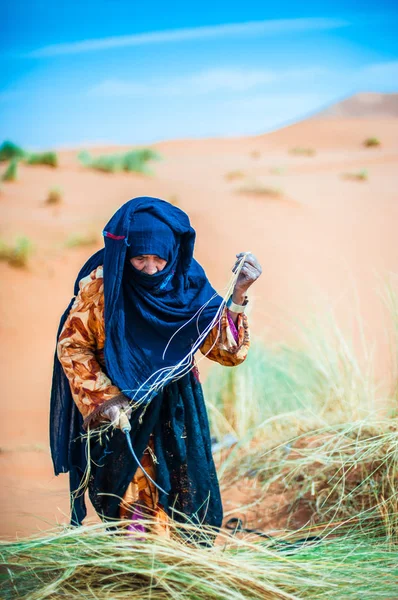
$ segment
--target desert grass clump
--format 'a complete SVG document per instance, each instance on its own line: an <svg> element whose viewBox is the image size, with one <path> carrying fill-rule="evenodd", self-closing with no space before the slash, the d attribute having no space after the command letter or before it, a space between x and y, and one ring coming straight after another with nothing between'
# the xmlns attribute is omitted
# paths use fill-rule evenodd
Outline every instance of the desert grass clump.
<svg viewBox="0 0 398 600"><path fill-rule="evenodd" d="M226 172L225 179L228 181L233 181L237 180L242 179L245 177L245 173L243 171L239 170L234 170L227 173Z"/></svg>
<svg viewBox="0 0 398 600"><path fill-rule="evenodd" d="M256 159L260 158L261 154L262 153L258 150L254 150L250 152L250 154L251 158Z"/></svg>
<svg viewBox="0 0 398 600"><path fill-rule="evenodd" d="M135 172L149 175L153 173L148 166L148 162L161 159L160 155L152 149L146 148L141 148L124 153L116 154L102 155L98 157L92 157L87 151L83 151L78 154L78 160L86 167L108 173L127 172Z"/></svg>
<svg viewBox="0 0 398 600"><path fill-rule="evenodd" d="M212 548L205 548L195 541L195 532L192 526L172 525L173 538L168 540L149 534L140 534L140 541L128 535L121 529L118 533L107 531L104 524L84 527L59 529L44 536L0 544L1 561L8 575L0 580L0 591L3 598L25 600L44 597L50 600L73 597L120 600L164 600L168 598L222 600L298 600L302 598L325 600L375 600L395 597L397 571L397 550L388 545L376 529L369 535L353 530L327 537L320 543L289 552L277 552L277 546L268 541L264 542L235 538L224 532L219 535L219 544ZM202 535L206 535L206 530L202 527Z"/></svg>
<svg viewBox="0 0 398 600"><path fill-rule="evenodd" d="M262 451L258 446L247 452L235 453L235 459L232 455L224 466L223 484L230 486L246 477L255 478L257 483L257 500L260 505L271 494L278 494L285 502L280 507L287 515L287 524L304 508L312 524L323 523L331 527L340 522L350 522L363 528L376 527L382 528L385 538L390 543L398 543L398 425L391 419L379 421L369 418L360 421L338 425L326 425L322 428L310 430L291 438L281 438L272 448Z"/></svg>
<svg viewBox="0 0 398 600"><path fill-rule="evenodd" d="M48 152L38 153L29 153L25 160L26 164L33 165L44 165L49 166L55 168L58 166L58 157L56 153L52 151Z"/></svg>
<svg viewBox="0 0 398 600"><path fill-rule="evenodd" d="M17 158L12 158L9 163L8 167L2 175L1 180L5 182L13 182L17 181L18 177L18 167L19 159Z"/></svg>
<svg viewBox="0 0 398 600"><path fill-rule="evenodd" d="M365 168L360 171L356 172L351 172L343 173L342 175L343 179L354 181L356 181L363 182L368 180L368 172Z"/></svg>
<svg viewBox="0 0 398 600"><path fill-rule="evenodd" d="M282 167L274 167L270 168L270 174L277 175L282 175L286 174L286 168Z"/></svg>
<svg viewBox="0 0 398 600"><path fill-rule="evenodd" d="M0 260L7 262L11 266L21 268L26 268L33 251L33 245L30 239L26 237L19 237L13 245L8 244L2 240L0 240Z"/></svg>
<svg viewBox="0 0 398 600"><path fill-rule="evenodd" d="M47 196L46 201L45 201L47 205L58 205L62 203L63 199L63 193L61 188L57 186L50 189Z"/></svg>
<svg viewBox="0 0 398 600"><path fill-rule="evenodd" d="M67 248L75 248L96 245L99 241L98 235L95 233L74 233L69 236L65 244Z"/></svg>
<svg viewBox="0 0 398 600"><path fill-rule="evenodd" d="M373 367L371 353L364 340L364 357L362 364L356 355L352 341L343 333L332 312L311 316L306 322L298 320L292 323L291 328L296 334L296 344L276 343L268 347L259 341L253 340L246 361L236 369L226 369L214 364L204 385L209 407L209 414L212 428L215 435L233 434L240 439L262 439L265 435L261 425L270 421L275 429L275 434L283 439L295 436L297 423L305 427L305 431L328 425L361 420L376 409L378 404L377 386L372 377ZM392 289L389 297L395 297ZM359 326L363 327L359 318Z"/></svg>
<svg viewBox="0 0 398 600"><path fill-rule="evenodd" d="M21 159L25 157L26 153L22 148L10 141L4 141L0 147L0 162L8 161L12 159Z"/></svg>
<svg viewBox="0 0 398 600"><path fill-rule="evenodd" d="M316 155L316 150L312 148L306 147L295 147L291 149L290 148L289 153L293 155L300 156L312 157Z"/></svg>
<svg viewBox="0 0 398 600"><path fill-rule="evenodd" d="M276 187L266 186L262 184L257 182L252 182L254 183L249 183L240 187L237 191L239 194L252 195L250 196L265 197L275 199L283 197L283 193L281 189Z"/></svg>
<svg viewBox="0 0 398 600"><path fill-rule="evenodd" d="M380 140L378 138L374 137L369 137L364 140L363 145L367 148L375 147L379 147L381 144Z"/></svg>

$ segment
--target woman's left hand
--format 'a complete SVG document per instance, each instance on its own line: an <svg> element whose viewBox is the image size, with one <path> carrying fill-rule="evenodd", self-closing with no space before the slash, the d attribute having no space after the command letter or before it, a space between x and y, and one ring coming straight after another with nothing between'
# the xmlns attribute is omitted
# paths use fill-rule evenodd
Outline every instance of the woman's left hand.
<svg viewBox="0 0 398 600"><path fill-rule="evenodd" d="M253 254L247 254L235 285L233 292L233 301L240 305L248 289L260 276L262 272L262 268L257 259ZM232 270L235 272L240 262L244 255L244 253L239 253L235 264Z"/></svg>

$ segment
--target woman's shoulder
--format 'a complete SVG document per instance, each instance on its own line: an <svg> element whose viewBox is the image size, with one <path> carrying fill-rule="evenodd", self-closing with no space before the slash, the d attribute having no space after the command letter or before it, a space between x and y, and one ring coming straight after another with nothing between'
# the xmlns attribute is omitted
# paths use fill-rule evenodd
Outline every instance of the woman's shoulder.
<svg viewBox="0 0 398 600"><path fill-rule="evenodd" d="M88 275L80 280L79 283L80 294L85 296L86 298L95 296L103 293L103 266L101 265L95 269Z"/></svg>

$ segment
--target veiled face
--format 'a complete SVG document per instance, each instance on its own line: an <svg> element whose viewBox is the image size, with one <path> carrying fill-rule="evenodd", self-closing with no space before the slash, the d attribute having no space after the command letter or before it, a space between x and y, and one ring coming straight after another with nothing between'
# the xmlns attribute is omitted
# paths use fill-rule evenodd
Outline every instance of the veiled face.
<svg viewBox="0 0 398 600"><path fill-rule="evenodd" d="M163 270L167 264L167 261L163 259L156 255L147 254L134 257L130 259L130 263L138 270L143 272L149 275L152 275L158 272Z"/></svg>

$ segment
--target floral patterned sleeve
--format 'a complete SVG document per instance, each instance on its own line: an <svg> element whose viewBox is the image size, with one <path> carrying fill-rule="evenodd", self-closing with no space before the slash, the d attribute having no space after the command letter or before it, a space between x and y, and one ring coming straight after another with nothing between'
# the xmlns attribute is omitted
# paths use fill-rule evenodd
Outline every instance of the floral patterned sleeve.
<svg viewBox="0 0 398 600"><path fill-rule="evenodd" d="M209 333L199 350L210 359L219 363L224 366L236 366L242 363L245 359L249 350L250 342L249 328L247 316L243 313L238 315L238 319L235 327L229 315L226 307L221 316L220 324L215 326Z"/></svg>
<svg viewBox="0 0 398 600"><path fill-rule="evenodd" d="M80 289L59 337L57 347L57 354L66 375L69 381L73 398L86 423L103 408L104 403L111 405L121 394L119 388L112 383L103 370L105 365L103 352L105 339L103 312L104 312L103 276L102 267L98 267L89 275L80 281Z"/></svg>

